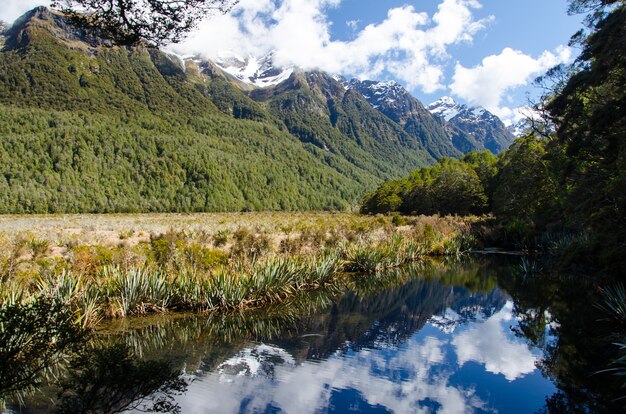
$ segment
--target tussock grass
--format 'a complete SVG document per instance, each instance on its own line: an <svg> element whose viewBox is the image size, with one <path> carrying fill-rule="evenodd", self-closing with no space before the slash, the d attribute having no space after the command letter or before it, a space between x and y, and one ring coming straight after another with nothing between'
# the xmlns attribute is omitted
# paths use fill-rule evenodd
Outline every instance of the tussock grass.
<svg viewBox="0 0 626 414"><path fill-rule="evenodd" d="M364 216L353 214L314 213L252 213L254 214L129 216L111 216L108 221L102 216L79 216L66 219L79 237L70 242L58 236L64 229L44 233L39 230L59 225L60 217L19 217L20 221L34 225L29 231L0 236L0 304L28 303L37 297L46 296L69 307L81 325L91 327L103 319L172 311L200 311L211 312L238 310L283 303L298 294L345 283L346 273L372 274L418 261L427 255L459 255L472 243L467 234L468 220L452 217L409 217L399 221L390 216ZM162 232L154 232L156 219L160 217ZM0 229L15 227L0 221ZM120 224L128 225L132 230L125 230ZM110 239L102 240L103 233Z"/></svg>

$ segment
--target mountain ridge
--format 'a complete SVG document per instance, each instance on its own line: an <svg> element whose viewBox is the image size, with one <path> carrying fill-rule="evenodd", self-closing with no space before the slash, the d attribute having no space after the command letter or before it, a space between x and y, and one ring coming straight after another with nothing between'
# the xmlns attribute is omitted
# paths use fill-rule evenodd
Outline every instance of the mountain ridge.
<svg viewBox="0 0 626 414"><path fill-rule="evenodd" d="M345 87L338 77L321 72L294 69L278 83L262 81L278 75L268 62L241 61L247 79L228 72L212 61L174 56L148 46L118 47L72 27L63 15L40 7L27 12L5 33L6 41L0 54L0 178L0 212L9 213L165 211L201 211L347 209L383 180L401 177L444 156L457 155L434 150L430 143L444 137L441 128L417 100L401 90L407 106L395 114L377 109L357 89ZM246 86L244 81L265 84L264 88ZM431 130L419 116L431 123ZM413 122L417 129L406 128Z"/></svg>
<svg viewBox="0 0 626 414"><path fill-rule="evenodd" d="M277 210L345 210L384 179L396 177L435 161L425 151L353 92L349 93L330 76L296 72L264 98L253 99L217 66L204 62L185 61L144 45L128 48L81 40L82 33L68 26L63 17L42 7L30 11L9 30L8 40L0 53L0 200L0 213L122 212Z"/></svg>
<svg viewBox="0 0 626 414"><path fill-rule="evenodd" d="M461 151L465 152L481 150L490 150L494 155L508 148L516 138L498 117L484 108L476 106L472 107L457 103L453 98L446 96L430 104L426 107L432 114L440 119L440 123L446 128L449 137Z"/></svg>

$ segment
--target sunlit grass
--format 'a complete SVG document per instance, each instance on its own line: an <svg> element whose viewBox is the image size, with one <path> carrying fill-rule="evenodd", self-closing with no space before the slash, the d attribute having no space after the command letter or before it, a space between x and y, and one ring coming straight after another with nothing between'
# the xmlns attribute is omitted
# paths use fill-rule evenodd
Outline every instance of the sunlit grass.
<svg viewBox="0 0 626 414"><path fill-rule="evenodd" d="M366 274L375 273L413 263L429 255L457 255L467 248L467 227L472 220L453 217L412 217L399 221L389 216L366 216L344 213L250 213L242 214L67 216L45 216L14 217L15 222L2 218L0 229L6 232L0 239L0 277L1 281L0 304L27 303L35 297L46 296L64 304L72 310L77 322L85 327L94 325L103 319L172 311L193 311L210 312L247 309L286 302L301 292L313 291L345 282L344 272Z"/></svg>

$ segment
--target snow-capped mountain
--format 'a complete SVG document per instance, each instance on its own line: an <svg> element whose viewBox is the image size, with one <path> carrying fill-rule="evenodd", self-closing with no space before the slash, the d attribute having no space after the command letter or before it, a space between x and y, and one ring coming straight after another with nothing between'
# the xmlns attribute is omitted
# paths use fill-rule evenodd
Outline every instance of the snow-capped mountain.
<svg viewBox="0 0 626 414"><path fill-rule="evenodd" d="M277 85L289 78L294 71L294 67L280 68L274 66L274 53L270 51L267 55L260 57L249 55L245 57L232 53L224 53L213 62L224 71L244 83L259 87L268 87Z"/></svg>
<svg viewBox="0 0 626 414"><path fill-rule="evenodd" d="M446 96L434 102L427 106L427 109L433 114L445 119L447 123L448 122L457 115L458 115L461 109L462 109L460 105L455 102L451 97Z"/></svg>
<svg viewBox="0 0 626 414"><path fill-rule="evenodd" d="M448 124L447 129L450 137L455 141L455 136L458 138L459 131L467 134L463 143L455 143L455 146L465 152L464 146L474 147L478 145L495 153L498 153L507 148L513 141L515 137L498 117L482 107L470 107L464 104L459 104L450 97L444 97L427 106L427 109L441 120ZM481 149L480 147L471 150Z"/></svg>
<svg viewBox="0 0 626 414"><path fill-rule="evenodd" d="M447 135L443 125L438 123L419 100L414 97L402 86L394 81L386 81L380 82L368 80L362 81L353 78L350 82L344 82L345 87L359 92L373 107L400 125L408 133L419 140L434 158L461 156L461 152L453 146L452 142Z"/></svg>
<svg viewBox="0 0 626 414"><path fill-rule="evenodd" d="M524 136L531 128L531 122L528 118L524 118L514 123L507 127L508 131L517 138Z"/></svg>
<svg viewBox="0 0 626 414"><path fill-rule="evenodd" d="M368 80L364 81L360 81L356 79L353 79L344 86L349 89L355 89L365 97L376 110L383 106L386 107L397 106L401 104L403 100L407 98L408 92L401 85L394 81L388 81L380 82Z"/></svg>
<svg viewBox="0 0 626 414"><path fill-rule="evenodd" d="M501 291L497 289L487 294L482 293L457 296L455 295L451 296L451 303L446 309L433 315L429 318L428 323L446 333L452 333L460 327L471 322L479 321L487 319L499 311L507 303L507 296Z"/></svg>
<svg viewBox="0 0 626 414"><path fill-rule="evenodd" d="M314 81L317 86L313 88L321 95L337 97L345 91L353 90L364 97L373 108L385 115L397 124L436 159L443 157L457 157L470 151L489 149L495 153L507 148L514 138L498 118L483 108L469 108L465 105L459 105L450 98L446 97L432 104L427 108L401 85L394 81L378 81L353 79L349 81L340 75L331 75L320 72L306 72L292 66L283 68L276 65L274 51L261 57L250 55L246 56L227 50L211 62L194 60L205 74L216 76L218 71L238 83L254 100L273 95L290 82L298 84L298 80L309 83L306 79ZM315 76L321 77L317 82Z"/></svg>
<svg viewBox="0 0 626 414"><path fill-rule="evenodd" d="M498 117L485 109L481 107L468 107L467 105L458 103L452 98L446 96L428 105L427 109L433 114L442 117L448 122L459 121L479 124L483 122L491 122L489 123L501 122Z"/></svg>

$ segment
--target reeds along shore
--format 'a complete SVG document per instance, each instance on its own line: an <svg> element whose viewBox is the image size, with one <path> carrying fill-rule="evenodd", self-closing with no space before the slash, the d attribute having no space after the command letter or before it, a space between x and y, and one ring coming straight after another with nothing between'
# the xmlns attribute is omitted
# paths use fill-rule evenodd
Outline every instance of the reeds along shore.
<svg viewBox="0 0 626 414"><path fill-rule="evenodd" d="M282 303L299 293L341 283L353 273L374 273L399 266L430 255L457 255L471 247L474 242L469 230L476 218L436 217L401 217L335 216L329 213L326 219L304 220L301 226L282 227L261 222L249 227L217 228L211 232L200 229L179 231L172 229L163 233L150 233L141 239L135 229L119 233L119 239L102 243L83 243L61 242L30 233L19 233L3 237L0 260L1 282L0 306L27 303L43 295L72 309L77 321L84 327L92 326L102 319L169 311L214 311L253 308L268 304Z"/></svg>

